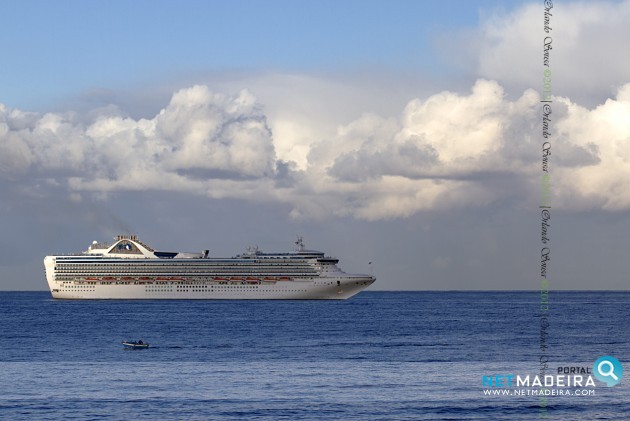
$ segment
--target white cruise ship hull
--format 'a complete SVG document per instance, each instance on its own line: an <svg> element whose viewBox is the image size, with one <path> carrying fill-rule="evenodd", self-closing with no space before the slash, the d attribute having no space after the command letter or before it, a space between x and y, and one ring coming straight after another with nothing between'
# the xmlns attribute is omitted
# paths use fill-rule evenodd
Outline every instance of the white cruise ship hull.
<svg viewBox="0 0 630 421"><path fill-rule="evenodd" d="M269 300L290 300L347 299L358 293L374 281L369 278L339 278L339 286L336 279L330 279L331 285L318 285L319 281L280 281L272 285L254 285L240 284L222 285L208 284L186 285L158 285L150 283L135 285L115 285L87 284L83 282L74 282L61 285L53 283L49 284L53 298L60 299L164 299L198 299L213 300L217 299L236 300L264 299Z"/></svg>
<svg viewBox="0 0 630 421"><path fill-rule="evenodd" d="M326 257L321 252L302 250L289 253L261 253L257 251L230 258L209 258L204 254L156 252L133 236L118 236L118 242L110 246L94 242L92 247L82 254L47 256L44 260L47 281L53 298L60 299L164 299L247 300L251 299L290 300L347 299L371 285L376 279L369 275L346 274L336 266L337 259Z"/></svg>

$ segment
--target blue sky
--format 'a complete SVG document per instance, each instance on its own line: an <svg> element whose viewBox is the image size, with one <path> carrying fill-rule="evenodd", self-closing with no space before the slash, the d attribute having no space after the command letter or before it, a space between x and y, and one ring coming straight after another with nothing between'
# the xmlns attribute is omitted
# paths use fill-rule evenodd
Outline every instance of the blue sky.
<svg viewBox="0 0 630 421"><path fill-rule="evenodd" d="M374 67L438 73L446 71L432 42L437 34L476 26L481 16L499 11L506 12L506 5L499 1L467 1L437 2L407 1L348 1L301 1L60 1L50 2L30 1L10 2L0 16L0 37L3 41L3 64L0 70L0 88L3 103L15 107L37 109L83 91L98 88L130 88L195 75L203 72L242 71L321 72ZM510 2L509 7L516 7L519 2Z"/></svg>
<svg viewBox="0 0 630 421"><path fill-rule="evenodd" d="M256 243L264 252L290 249L296 235L303 235L309 248L321 249L340 258L342 268L356 273L373 270L378 279L372 289L538 289L540 221L538 213L541 129L539 104L542 74L543 2L537 1L249 1L36 1L4 2L0 22L0 198L0 289L45 289L41 260L46 254L80 251L94 240L107 240L119 233L134 233L157 249L193 251L210 249L215 256L233 255ZM553 189L551 289L626 289L630 260L625 258L630 215L630 57L625 53L630 35L630 0L616 1L558 1L553 4L551 61L553 73L552 157Z"/></svg>

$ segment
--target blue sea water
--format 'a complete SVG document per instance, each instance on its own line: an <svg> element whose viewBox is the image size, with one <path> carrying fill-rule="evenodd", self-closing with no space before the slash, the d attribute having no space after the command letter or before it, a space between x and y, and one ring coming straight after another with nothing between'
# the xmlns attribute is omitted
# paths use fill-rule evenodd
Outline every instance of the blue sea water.
<svg viewBox="0 0 630 421"><path fill-rule="evenodd" d="M364 292L346 301L57 301L46 292L0 292L0 417L4 419L141 419L210 420L214 419L263 420L335 419L352 420L467 420L496 419L529 420L629 419L630 408L630 347L630 292L551 292L546 333L548 374L556 374L558 366L589 367L602 355L613 355L626 365L626 375L618 386L609 387L597 380L587 396L551 396L547 397L486 395L491 388L482 386L482 376L501 374L539 374L541 352L540 294L533 292ZM153 346L145 350L124 350L120 342L126 339L143 339ZM563 388L575 393L578 388Z"/></svg>

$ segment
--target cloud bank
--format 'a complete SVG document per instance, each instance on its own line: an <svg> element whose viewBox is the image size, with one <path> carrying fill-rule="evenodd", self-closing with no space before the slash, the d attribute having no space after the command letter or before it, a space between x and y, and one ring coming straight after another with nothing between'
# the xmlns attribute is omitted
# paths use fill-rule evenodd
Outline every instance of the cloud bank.
<svg viewBox="0 0 630 421"><path fill-rule="evenodd" d="M480 78L470 88L418 94L397 96L372 81L357 84L317 80L304 75L284 75L223 83L224 90L213 84L201 84L178 90L145 118L132 118L127 111L110 104L89 112L35 113L0 105L0 191L5 199L2 206L26 196L63 195L74 201L101 199L122 191L172 191L204 197L287 204L293 218L340 216L368 220L403 218L425 211L489 207L501 202L528 208L538 203L542 134L542 111L538 93L528 87L541 87L542 36L532 36L532 28L542 28L541 5L530 4L505 15L488 15L475 30L460 39L449 34L450 56L465 57ZM630 152L630 87L627 77L630 66L624 43L629 34L630 1L614 2L572 2L552 10L554 92L563 94L553 99L551 164L555 206L570 210L627 211L630 207L628 183ZM255 98L253 91L263 92L266 102Z"/></svg>
<svg viewBox="0 0 630 421"><path fill-rule="evenodd" d="M468 93L444 92L411 100L396 118L367 113L339 127L333 136L311 141L305 166L278 157L272 131L262 104L246 90L231 96L211 91L210 87L199 85L176 91L167 105L151 119L134 119L122 116L114 107L105 108L88 119L75 113L32 113L0 105L0 174L3 190L19 194L66 194L76 202L88 196L101 198L118 191L153 190L182 192L210 197L290 203L293 217L347 216L369 220L403 218L427 210L489 206L507 200L526 206L537 203L539 169L541 158L541 108L537 92L528 89L514 101L508 100L501 85L494 81L479 79ZM565 98L557 98L552 113L552 170L556 204L566 209L628 210L630 206L630 110L630 84L624 85L613 98L590 110Z"/></svg>
<svg viewBox="0 0 630 421"><path fill-rule="evenodd" d="M566 3L557 1L550 10L552 15L549 35L552 40L551 66L554 79L554 92L570 97L589 106L594 106L616 92L627 80L630 70L630 56L625 53L630 35L630 27L626 24L630 19L630 0L613 2L607 1L588 2L582 1ZM528 87L539 87L542 82L542 45L545 34L543 30L542 1L518 8L508 15L489 15L472 36L469 32L452 44L455 56L466 56L470 58L468 64L476 67L478 76L501 81L504 85L523 90Z"/></svg>
<svg viewBox="0 0 630 421"><path fill-rule="evenodd" d="M263 179L275 173L275 158L270 129L254 97L245 90L233 97L212 93L206 86L196 86L175 92L169 104L153 118L136 120L110 114L108 107L86 124L75 113L38 115L0 106L0 174L6 179L19 179L22 183L37 178L50 184L63 184L71 193L91 192L104 194L119 190L182 190L220 196L223 188L231 183ZM217 179L223 183L210 184Z"/></svg>

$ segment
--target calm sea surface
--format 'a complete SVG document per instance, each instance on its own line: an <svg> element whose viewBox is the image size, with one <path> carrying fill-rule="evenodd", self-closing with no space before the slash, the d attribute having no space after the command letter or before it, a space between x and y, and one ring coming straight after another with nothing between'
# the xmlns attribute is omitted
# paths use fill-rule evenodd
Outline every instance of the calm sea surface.
<svg viewBox="0 0 630 421"><path fill-rule="evenodd" d="M546 334L548 365L547 374L557 374L557 367L592 367L595 360L602 355L616 356L625 366L626 377L613 388L595 379L596 387L582 388L583 396L549 396L546 403L538 396L485 396L491 388L482 386L482 376L501 374L537 375L540 369L540 296L532 292L366 292L344 301L54 301L47 292L0 292L0 419L191 419L288 420L305 419L382 420L548 419L561 420L630 419L630 293L598 292L551 292ZM124 350L120 342L125 339L143 339L153 346L145 350ZM562 388L577 394L581 388Z"/></svg>

